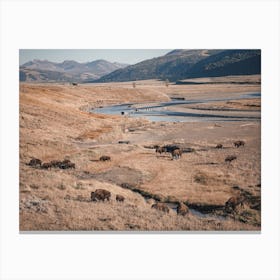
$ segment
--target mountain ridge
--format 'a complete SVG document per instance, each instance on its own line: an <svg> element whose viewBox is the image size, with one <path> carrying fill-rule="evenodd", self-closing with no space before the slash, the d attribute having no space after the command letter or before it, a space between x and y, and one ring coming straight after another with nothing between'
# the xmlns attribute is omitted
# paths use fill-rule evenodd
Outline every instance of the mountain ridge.
<svg viewBox="0 0 280 280"><path fill-rule="evenodd" d="M216 50L201 49L195 50L181 50L177 49L170 52L163 56L143 61L137 64L126 67L112 72L95 81L98 82L121 82L137 80L152 79L157 79L175 81L188 78L212 76L241 75L260 74L261 70L261 50L249 50L245 49L225 50L224 49Z"/></svg>
<svg viewBox="0 0 280 280"><path fill-rule="evenodd" d="M128 66L125 64L114 62L113 63L102 59L95 60L90 62L80 63L74 60L65 60L62 62L53 62L46 60L35 59L25 63L20 66L20 81L35 82L53 82L57 81L62 82L84 82L88 80L94 80L99 78L122 67Z"/></svg>

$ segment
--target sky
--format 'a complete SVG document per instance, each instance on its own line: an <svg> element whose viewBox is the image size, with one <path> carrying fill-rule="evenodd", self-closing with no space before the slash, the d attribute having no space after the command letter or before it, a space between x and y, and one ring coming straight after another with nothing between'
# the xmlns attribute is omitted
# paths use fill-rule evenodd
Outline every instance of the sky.
<svg viewBox="0 0 280 280"><path fill-rule="evenodd" d="M130 64L134 64L147 59L164 55L172 50L170 49L90 49L77 49L73 50L69 49L21 49L19 52L19 61L20 65L32 60L36 59L43 60L48 60L54 62L62 62L65 60L74 60L81 63L95 61L93 60L103 59L112 62L116 62Z"/></svg>

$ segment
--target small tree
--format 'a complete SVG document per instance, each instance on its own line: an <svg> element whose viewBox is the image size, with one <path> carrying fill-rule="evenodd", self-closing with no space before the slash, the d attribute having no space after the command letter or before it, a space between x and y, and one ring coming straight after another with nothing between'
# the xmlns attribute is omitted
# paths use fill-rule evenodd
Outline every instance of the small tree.
<svg viewBox="0 0 280 280"><path fill-rule="evenodd" d="M166 87L170 86L169 85L169 80L167 78L165 82Z"/></svg>

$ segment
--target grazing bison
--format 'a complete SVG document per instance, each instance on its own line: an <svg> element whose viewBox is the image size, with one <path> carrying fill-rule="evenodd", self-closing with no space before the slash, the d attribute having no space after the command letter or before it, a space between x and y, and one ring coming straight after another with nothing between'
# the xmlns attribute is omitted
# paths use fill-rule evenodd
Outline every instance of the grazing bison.
<svg viewBox="0 0 280 280"><path fill-rule="evenodd" d="M221 144L217 144L215 148L218 149L222 149L223 147L223 145Z"/></svg>
<svg viewBox="0 0 280 280"><path fill-rule="evenodd" d="M239 148L241 146L245 146L245 142L241 140L237 141L235 141L234 144L235 147Z"/></svg>
<svg viewBox="0 0 280 280"><path fill-rule="evenodd" d="M35 167L40 166L41 166L42 162L41 160L36 158L32 158L29 162L28 165L31 166Z"/></svg>
<svg viewBox="0 0 280 280"><path fill-rule="evenodd" d="M62 162L57 160L53 160L49 163L53 166L52 167L56 168L60 167L60 166Z"/></svg>
<svg viewBox="0 0 280 280"><path fill-rule="evenodd" d="M110 161L111 160L110 156L102 156L98 159L101 161Z"/></svg>
<svg viewBox="0 0 280 280"><path fill-rule="evenodd" d="M185 216L187 213L188 215L189 209L184 203L180 202L177 207L177 214L180 215Z"/></svg>
<svg viewBox="0 0 280 280"><path fill-rule="evenodd" d="M116 201L121 202L123 202L125 200L124 196L120 195L116 195Z"/></svg>
<svg viewBox="0 0 280 280"><path fill-rule="evenodd" d="M69 159L65 159L59 164L59 168L64 169L71 169L69 168L75 169L75 163L72 163Z"/></svg>
<svg viewBox="0 0 280 280"><path fill-rule="evenodd" d="M69 162L65 162L67 163L62 162L59 166L60 169L71 169L69 168L74 169L75 169L75 163Z"/></svg>
<svg viewBox="0 0 280 280"><path fill-rule="evenodd" d="M225 159L225 162L230 162L236 159L237 159L237 157L233 155L229 155L231 156L227 156Z"/></svg>
<svg viewBox="0 0 280 280"><path fill-rule="evenodd" d="M74 86L78 86L78 83L72 82L73 87Z"/></svg>
<svg viewBox="0 0 280 280"><path fill-rule="evenodd" d="M168 150L164 147L157 147L156 149L156 153L162 154L160 153L166 153L167 151Z"/></svg>
<svg viewBox="0 0 280 280"><path fill-rule="evenodd" d="M130 141L121 140L117 142L120 144L130 144Z"/></svg>
<svg viewBox="0 0 280 280"><path fill-rule="evenodd" d="M136 187L134 185L127 183L121 183L120 187L121 186L123 188L129 189L133 189Z"/></svg>
<svg viewBox="0 0 280 280"><path fill-rule="evenodd" d="M41 166L42 169L50 169L52 167L51 163L45 162L47 163L43 163Z"/></svg>
<svg viewBox="0 0 280 280"><path fill-rule="evenodd" d="M94 192L91 192L91 200L94 201L104 201L106 198L109 202L111 195L112 194L108 191L103 189L98 189Z"/></svg>
<svg viewBox="0 0 280 280"><path fill-rule="evenodd" d="M157 210L165 212L165 213L169 213L169 209L168 206L163 203L159 202L154 204L150 207L156 209L157 209Z"/></svg>
<svg viewBox="0 0 280 280"><path fill-rule="evenodd" d="M66 159L62 161L54 160L50 162L51 166L51 167L55 168L66 169L73 168L73 169L75 168L75 164L70 161L71 160Z"/></svg>
<svg viewBox="0 0 280 280"><path fill-rule="evenodd" d="M167 150L168 153L172 153L174 150L179 149L180 149L180 147L176 145L164 145L166 146L162 146Z"/></svg>
<svg viewBox="0 0 280 280"><path fill-rule="evenodd" d="M243 195L239 194L240 195L233 196L228 199L225 204L225 209L228 213L229 212L235 211L237 206L239 205L243 206L245 204L243 204L246 198Z"/></svg>
<svg viewBox="0 0 280 280"><path fill-rule="evenodd" d="M179 159L182 155L182 150L181 149L177 149L173 151L172 151L171 155L172 153L172 159Z"/></svg>

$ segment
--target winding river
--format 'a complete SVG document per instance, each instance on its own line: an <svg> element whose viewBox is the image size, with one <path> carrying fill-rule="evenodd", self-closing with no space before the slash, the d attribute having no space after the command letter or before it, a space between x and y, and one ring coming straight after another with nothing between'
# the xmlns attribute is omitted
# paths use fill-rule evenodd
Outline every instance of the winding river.
<svg viewBox="0 0 280 280"><path fill-rule="evenodd" d="M96 113L106 114L113 115L121 115L133 117L143 117L151 121L185 122L196 121L260 121L260 115L252 114L252 110L248 110L249 114L232 114L215 113L211 110L199 109L187 109L182 112L175 110L173 111L166 108L168 107L181 105L186 104L206 104L211 102L230 101L244 99L248 99L252 98L261 97L261 93L259 92L242 95L238 97L232 98L220 98L200 100L180 100L174 99L168 102L154 103L149 103L147 106L147 103L131 103L121 104L92 109L91 112ZM236 112L240 111L244 112L244 110L227 109L223 111L232 112ZM220 110L221 112L224 110Z"/></svg>

